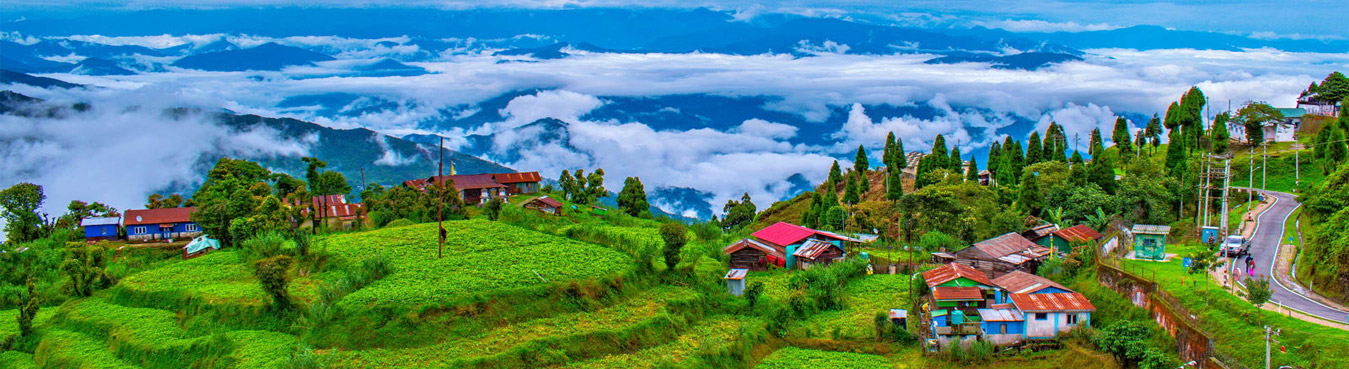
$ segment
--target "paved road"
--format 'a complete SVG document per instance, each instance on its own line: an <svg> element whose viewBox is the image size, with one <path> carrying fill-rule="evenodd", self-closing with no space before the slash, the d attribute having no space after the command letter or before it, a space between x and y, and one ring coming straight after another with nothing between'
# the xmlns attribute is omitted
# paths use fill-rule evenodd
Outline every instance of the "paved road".
<svg viewBox="0 0 1349 369"><path fill-rule="evenodd" d="M1288 242L1288 237L1296 236L1283 234L1285 221L1293 221L1287 217L1299 206L1293 194L1269 191L1265 191L1266 196L1274 197L1277 201L1259 216L1258 226L1252 238L1250 252L1255 262L1256 275L1272 276L1275 257L1279 246ZM1349 312L1341 311L1312 300L1305 296L1305 289L1297 285L1286 285L1272 277L1271 288L1273 293L1270 303L1279 303L1302 312L1338 322L1345 322ZM1233 265L1244 269L1244 256Z"/></svg>

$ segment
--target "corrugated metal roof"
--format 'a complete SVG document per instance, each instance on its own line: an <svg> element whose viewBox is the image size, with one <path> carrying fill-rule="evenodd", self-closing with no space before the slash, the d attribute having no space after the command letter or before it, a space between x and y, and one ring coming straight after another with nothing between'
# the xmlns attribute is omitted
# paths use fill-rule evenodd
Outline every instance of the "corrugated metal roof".
<svg viewBox="0 0 1349 369"><path fill-rule="evenodd" d="M1004 289L1011 293L1032 293L1050 287L1071 291L1063 286L1045 278L1018 270L994 279L993 284Z"/></svg>
<svg viewBox="0 0 1349 369"><path fill-rule="evenodd" d="M1131 232L1137 234L1152 234L1165 235L1169 234L1170 226L1164 225L1135 224L1131 228Z"/></svg>
<svg viewBox="0 0 1349 369"><path fill-rule="evenodd" d="M932 292L933 296L936 300L982 300L984 297L982 290L977 287L935 287Z"/></svg>
<svg viewBox="0 0 1349 369"><path fill-rule="evenodd" d="M434 176L423 179L416 179L404 181L404 185L420 190L429 185L448 179L452 179L456 190L496 188L506 187L498 183L492 178L493 174L472 174L470 175Z"/></svg>
<svg viewBox="0 0 1349 369"><path fill-rule="evenodd" d="M196 207L185 207L181 208L168 208L150 209L128 210L124 215L125 220L124 223L127 226L151 224L179 223L190 222L190 216L196 209Z"/></svg>
<svg viewBox="0 0 1349 369"><path fill-rule="evenodd" d="M924 278L929 287L933 287L962 277L989 286L994 286L984 273L965 265L954 263L950 263L922 273Z"/></svg>
<svg viewBox="0 0 1349 369"><path fill-rule="evenodd" d="M792 254L795 256L813 259L817 258L823 254L827 250L836 246L832 243L815 239L808 240Z"/></svg>
<svg viewBox="0 0 1349 369"><path fill-rule="evenodd" d="M784 222L778 222L753 233L751 235L764 241L780 246L786 246L800 242L804 239L813 235L817 235L828 238L853 242L861 242L861 240L830 232L812 229L797 225Z"/></svg>
<svg viewBox="0 0 1349 369"><path fill-rule="evenodd" d="M1006 309L978 309L977 312L983 321L1024 321L1024 316L1022 312L1016 310Z"/></svg>
<svg viewBox="0 0 1349 369"><path fill-rule="evenodd" d="M116 225L120 223L120 217L94 217L92 218L84 218L81 222L80 226L88 226L111 225Z"/></svg>
<svg viewBox="0 0 1349 369"><path fill-rule="evenodd" d="M1017 233L1008 233L997 237L974 244L974 246L992 258L1001 258L1005 256L1016 254L1029 259L1038 258L1048 254L1049 249L1034 243Z"/></svg>
<svg viewBox="0 0 1349 369"><path fill-rule="evenodd" d="M889 315L890 319L907 319L907 311L904 309L891 309Z"/></svg>
<svg viewBox="0 0 1349 369"><path fill-rule="evenodd" d="M541 178L538 172L519 172L515 173L502 173L490 174L497 183L505 184L518 183L529 183L540 182Z"/></svg>
<svg viewBox="0 0 1349 369"><path fill-rule="evenodd" d="M564 206L561 202L555 199L551 198L547 196L543 196L530 201L535 202L539 202L544 204L555 208Z"/></svg>
<svg viewBox="0 0 1349 369"><path fill-rule="evenodd" d="M1086 242L1098 239L1103 236L1099 232L1085 225L1078 225L1053 232L1054 235L1065 239L1071 242Z"/></svg>
<svg viewBox="0 0 1349 369"><path fill-rule="evenodd" d="M749 238L745 238L723 248L723 253L728 254L733 253L747 247L756 249L766 253L768 255L785 259L785 251L778 248L778 247L771 245Z"/></svg>
<svg viewBox="0 0 1349 369"><path fill-rule="evenodd" d="M1085 312L1094 311L1095 307L1091 303L1083 294L1073 293L1020 294L1016 293L1010 294L1011 299L1018 309L1024 312Z"/></svg>
<svg viewBox="0 0 1349 369"><path fill-rule="evenodd" d="M729 280L743 280L746 276L749 269L742 269L736 268L738 269L730 269L724 277L724 279Z"/></svg>
<svg viewBox="0 0 1349 369"><path fill-rule="evenodd" d="M1022 236L1030 240L1035 240L1049 235L1058 230L1057 225L1051 224L1044 224L1032 228L1022 233Z"/></svg>

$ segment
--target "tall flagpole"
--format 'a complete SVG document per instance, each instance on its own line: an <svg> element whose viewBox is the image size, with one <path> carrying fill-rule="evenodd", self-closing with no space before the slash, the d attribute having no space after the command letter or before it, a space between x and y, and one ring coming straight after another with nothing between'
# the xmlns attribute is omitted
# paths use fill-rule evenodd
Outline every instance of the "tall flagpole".
<svg viewBox="0 0 1349 369"><path fill-rule="evenodd" d="M443 185L444 178L443 177L444 150L443 145L443 136L441 136L439 146L438 178L436 178L437 194L438 212L437 210L439 247L438 248L438 258L443 257L443 249L445 238L445 231L443 227L443 194L444 190Z"/></svg>

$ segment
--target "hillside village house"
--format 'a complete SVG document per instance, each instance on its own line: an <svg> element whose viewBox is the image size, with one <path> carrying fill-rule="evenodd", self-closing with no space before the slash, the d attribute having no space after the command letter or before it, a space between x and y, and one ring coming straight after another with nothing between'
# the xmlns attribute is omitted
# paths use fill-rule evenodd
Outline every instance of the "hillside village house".
<svg viewBox="0 0 1349 369"><path fill-rule="evenodd" d="M464 202L471 205L480 205L494 198L506 200L509 195L537 193L540 179L538 172L477 174L464 175L434 176L424 179L416 179L404 181L402 185L424 191L426 187L448 179L452 179L455 190Z"/></svg>
<svg viewBox="0 0 1349 369"><path fill-rule="evenodd" d="M1008 233L1001 236L980 242L956 252L955 256L958 263L968 265L985 273L989 276L995 278L1016 270L1021 270L1033 273L1037 270L1039 265L1051 252L1049 248L1036 244L1016 233Z"/></svg>
<svg viewBox="0 0 1349 369"><path fill-rule="evenodd" d="M124 224L128 240L176 239L194 237L200 234L202 230L189 218L197 207L183 207L181 208L169 208L129 210L124 214Z"/></svg>
<svg viewBox="0 0 1349 369"><path fill-rule="evenodd" d="M1060 229L1057 225L1050 223L1035 226L1028 230L1021 233L1021 236L1037 244L1048 247L1050 246L1050 242L1047 238L1051 237L1054 232Z"/></svg>
<svg viewBox="0 0 1349 369"><path fill-rule="evenodd" d="M356 222L366 219L363 204L359 203L349 203L346 195L336 194L337 195L316 196L311 199L313 209L318 209L318 215L324 217L324 221L329 228L351 228ZM315 216L309 214L309 209L302 209L301 213L303 218L302 225L307 223L311 226Z"/></svg>
<svg viewBox="0 0 1349 369"><path fill-rule="evenodd" d="M1337 117L1339 109L1338 102L1328 101L1323 101L1315 98L1304 91L1302 96L1297 101L1296 108L1304 110L1306 114L1312 115L1332 117Z"/></svg>
<svg viewBox="0 0 1349 369"><path fill-rule="evenodd" d="M813 265L824 265L845 257L845 242L862 242L857 239L830 232L812 229L784 222L779 222L751 234L751 238L746 238L725 247L723 253L730 255L730 267L735 268L755 270L765 270L770 265L791 268L798 266L808 268Z"/></svg>
<svg viewBox="0 0 1349 369"><path fill-rule="evenodd" d="M1279 108L1278 110L1284 115L1284 120L1265 122L1262 127L1264 139L1268 142L1291 142L1296 140L1296 132L1301 126L1303 116L1309 114L1307 110L1300 108ZM1240 124L1231 124L1229 127L1231 137L1242 142L1246 142L1246 128Z"/></svg>
<svg viewBox="0 0 1349 369"><path fill-rule="evenodd" d="M563 205L561 202L553 198L546 196L536 198L532 199L522 204L523 207L527 209L536 210L547 214L560 215Z"/></svg>
<svg viewBox="0 0 1349 369"><path fill-rule="evenodd" d="M1134 245L1134 257L1139 259L1160 260L1164 259L1166 254L1165 250L1166 242L1166 238L1170 231L1170 226L1159 225L1135 224L1130 230L1133 235Z"/></svg>
<svg viewBox="0 0 1349 369"><path fill-rule="evenodd" d="M1072 252L1072 245L1094 241L1104 236L1086 225L1077 225L1051 232L1049 236L1042 238L1034 243L1051 248L1055 251L1061 253L1068 253Z"/></svg>
<svg viewBox="0 0 1349 369"><path fill-rule="evenodd" d="M1079 326L1090 327L1090 314L1096 309L1084 296L1045 278L1021 271L1014 271L990 281L982 272L958 263L951 263L922 273L930 293L922 306L924 343L930 348L946 347L954 342L966 343L981 340L1000 346L1007 346L1034 340L1052 339Z"/></svg>
<svg viewBox="0 0 1349 369"><path fill-rule="evenodd" d="M107 240L115 240L119 238L119 226L122 220L118 217L94 217L90 218L86 218L81 221L81 226L84 230L84 236L87 241Z"/></svg>

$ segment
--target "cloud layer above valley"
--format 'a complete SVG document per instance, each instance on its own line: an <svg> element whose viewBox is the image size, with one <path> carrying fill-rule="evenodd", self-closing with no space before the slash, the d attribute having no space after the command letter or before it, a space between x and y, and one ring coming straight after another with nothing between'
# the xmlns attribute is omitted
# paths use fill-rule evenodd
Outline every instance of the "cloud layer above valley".
<svg viewBox="0 0 1349 369"><path fill-rule="evenodd" d="M969 154L1008 134L1023 138L1032 127L1042 131L1051 119L1065 125L1068 134L1085 138L1092 128L1110 126L1115 115L1149 116L1160 112L1190 86L1200 86L1216 110L1253 99L1288 107L1304 87L1334 70L1349 70L1349 54L1291 53L1268 49L1238 51L1089 49L1084 61L1058 64L1034 71L995 69L984 63L926 64L933 55L849 55L824 52L808 58L786 55L662 54L618 54L571 50L568 58L545 60L499 57L483 51L437 53L430 61L407 62L433 73L401 77L333 77L330 70L358 60L375 60L408 52L396 38L371 51L377 41L326 38L273 40L328 51L344 60L278 72L205 72L169 68L166 72L124 76L46 75L72 82L105 87L80 98L112 102L174 96L171 101L267 116L288 116L339 128L363 127L390 134L433 133L445 135L458 146L469 133L493 136L493 151L486 156L521 170L537 170L554 179L561 169L602 167L609 173L606 186L617 192L626 176L638 176L650 187L688 187L711 194L714 206L748 191L763 206L790 194L784 180L798 173L818 184L834 157L846 164L859 143L876 152L888 131L900 136L908 150L927 150L937 133ZM766 117L715 124L717 128L693 127L654 128L638 116L625 119L591 119L586 114L609 104L604 98L678 95L771 96L763 109L802 117L805 126L782 124ZM327 115L314 110L277 108L278 104L292 96L343 93L395 102L397 107L352 115ZM466 128L428 125L456 112L469 116L480 102L512 92L540 90L513 98L499 112L503 119ZM548 131L524 126L544 117L567 122L569 146L539 139ZM81 163L69 160L58 162L71 168L40 175L8 171L5 179L60 181L83 170ZM932 117L867 110L867 106L921 106L937 112ZM38 131L67 147L94 148L92 143L62 137L60 131ZM168 177L143 179L166 184L191 175L174 170ZM115 115L100 118L113 128L131 119ZM205 132L196 141L228 140ZM841 124L828 119L836 114L848 115ZM407 159L388 155L385 164ZM823 137L808 136L807 132L826 132ZM164 42L156 38L136 42Z"/></svg>

